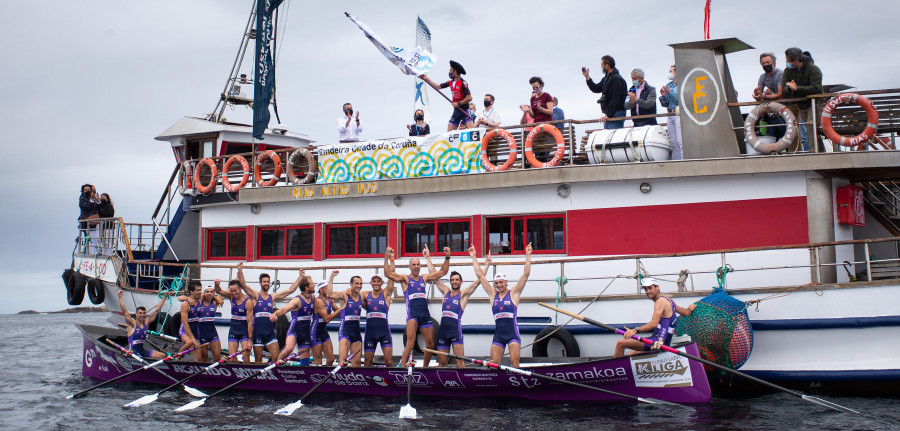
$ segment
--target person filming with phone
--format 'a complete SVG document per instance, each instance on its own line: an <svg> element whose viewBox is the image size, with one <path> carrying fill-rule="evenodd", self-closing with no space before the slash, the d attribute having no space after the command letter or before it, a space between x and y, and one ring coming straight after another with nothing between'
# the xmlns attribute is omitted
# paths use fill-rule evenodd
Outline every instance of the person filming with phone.
<svg viewBox="0 0 900 431"><path fill-rule="evenodd" d="M359 114L358 110L354 115L352 104L346 102L343 106L344 117L338 119L339 142L343 143L350 142L359 142L359 135L363 130L359 118Z"/></svg>

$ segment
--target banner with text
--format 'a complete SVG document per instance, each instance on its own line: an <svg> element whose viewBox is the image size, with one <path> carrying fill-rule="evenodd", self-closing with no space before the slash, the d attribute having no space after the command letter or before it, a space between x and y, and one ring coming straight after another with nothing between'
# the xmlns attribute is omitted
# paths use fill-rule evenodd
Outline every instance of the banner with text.
<svg viewBox="0 0 900 431"><path fill-rule="evenodd" d="M318 183L324 183L422 177L484 172L480 157L480 142L486 130L482 128L476 128L417 137L410 137L387 140L379 140L320 146L317 150L319 171Z"/></svg>

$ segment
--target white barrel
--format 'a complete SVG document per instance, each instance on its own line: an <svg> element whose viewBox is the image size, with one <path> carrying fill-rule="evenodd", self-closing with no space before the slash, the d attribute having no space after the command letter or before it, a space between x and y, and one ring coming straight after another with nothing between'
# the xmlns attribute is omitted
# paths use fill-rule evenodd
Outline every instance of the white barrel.
<svg viewBox="0 0 900 431"><path fill-rule="evenodd" d="M640 161L663 161L669 159L672 149L668 139L666 127L658 125L652 125L640 127L602 130L591 133L584 150L591 164L612 163L622 163Z"/></svg>

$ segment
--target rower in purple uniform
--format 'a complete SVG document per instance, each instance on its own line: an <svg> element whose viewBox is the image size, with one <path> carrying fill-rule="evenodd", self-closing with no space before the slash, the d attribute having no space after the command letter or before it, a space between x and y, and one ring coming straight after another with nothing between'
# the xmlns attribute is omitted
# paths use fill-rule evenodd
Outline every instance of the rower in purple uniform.
<svg viewBox="0 0 900 431"><path fill-rule="evenodd" d="M193 280L188 285L188 296L179 296L177 297L182 303L180 310L181 325L179 331L179 336L182 340L183 344L179 352L186 350L190 348L196 348L192 353L195 361L199 362L201 358L197 338L197 326L199 317L198 306L202 292L202 283L198 280Z"/></svg>
<svg viewBox="0 0 900 431"><path fill-rule="evenodd" d="M311 334L312 320L314 312L314 287L310 278L306 277L300 284L300 293L289 302L286 306L279 309L270 316L270 321L274 323L281 316L291 312L293 316L286 338L286 343L279 356L279 360L284 359L293 352L295 345L299 350L299 365L310 365Z"/></svg>
<svg viewBox="0 0 900 431"><path fill-rule="evenodd" d="M360 328L360 315L362 308L362 300L361 291L363 284L361 276L353 276L350 280L350 288L340 292L334 292L333 287L333 283L334 277L340 272L337 270L333 270L329 279L327 290L330 297L341 300L344 304L340 314L341 318L341 323L339 333L339 361L344 362L351 351L356 352L360 352L362 345L362 340ZM361 361L361 355L357 354L352 358L351 366L358 367Z"/></svg>
<svg viewBox="0 0 900 431"><path fill-rule="evenodd" d="M374 274L370 281L371 291L362 292L363 304L366 311L366 326L364 343L365 361L365 366L372 366L377 345L381 344L385 366L393 367L392 348L392 337L388 320L388 314L394 289L394 280L389 280L386 288L382 288L384 281L381 276Z"/></svg>
<svg viewBox="0 0 900 431"><path fill-rule="evenodd" d="M152 308L148 314L146 307L140 306L137 307L133 318L126 308L123 297L124 291L119 288L118 293L120 309L127 325L126 330L128 338L128 347L131 351L139 356L160 359L167 357L165 353L158 351L144 348L148 322L154 319L165 301L166 297L162 297L157 305Z"/></svg>
<svg viewBox="0 0 900 431"><path fill-rule="evenodd" d="M249 363L250 359L250 352L252 348L253 324L253 318L248 319L248 315L255 306L255 302L248 296L243 293L239 283L236 279L229 282L228 290L222 290L220 287L220 280L216 278L215 283L216 293L225 298L230 299L231 305L231 319L228 337L228 346L229 352L234 352L241 348L243 363ZM228 361L231 363L237 363L237 358L233 357Z"/></svg>
<svg viewBox="0 0 900 431"><path fill-rule="evenodd" d="M465 355L464 349L463 336L461 329L461 317L469 299L480 284L479 280L474 281L465 289L461 289L462 281L461 274L453 270L450 274L450 287L446 286L440 278L434 283L444 295L442 303L440 327L437 334L437 350L447 352L452 348L455 355L461 356ZM439 366L447 366L450 357L443 355L437 357ZM487 254L483 270L487 271L492 261L492 256ZM425 254L426 261L429 271L434 272L434 268L429 255ZM457 359L457 368L465 368L465 360ZM474 247L470 247L469 251L472 256L475 251Z"/></svg>
<svg viewBox="0 0 900 431"><path fill-rule="evenodd" d="M394 250L388 246L385 253L384 267L385 275L388 279L401 283L402 288L407 304L406 336L407 340L401 360L401 366L406 366L406 362L416 342L417 336L417 331L421 331L429 349L434 349L434 339L433 322L428 309L428 299L426 291L426 283L437 280L446 275L449 269L450 255L450 247L444 247L445 260L440 270L428 273L424 276L420 275L421 264L418 258L411 258L408 265L410 275L395 273L391 263L394 259ZM431 353L425 351L423 364L426 368L430 363Z"/></svg>
<svg viewBox="0 0 900 431"><path fill-rule="evenodd" d="M334 361L333 344L327 329L327 324L340 315L340 308L335 306L334 302L327 294L328 282L323 280L318 282L315 287L318 293L314 303L314 311L311 330L313 331L311 352L313 359L313 364L322 366L323 354L326 361L325 365L332 366Z"/></svg>
<svg viewBox="0 0 900 431"><path fill-rule="evenodd" d="M495 274L493 286L488 281L475 256L474 247L470 247L469 251L476 274L486 292L492 301L492 310L495 321L495 332L490 352L491 362L499 364L507 347L512 367L519 367L521 343L517 322L517 307L519 303L521 294L524 288L530 273L532 246L530 242L525 249L526 258L523 273L513 288L509 290L507 277L501 273Z"/></svg>
<svg viewBox="0 0 900 431"><path fill-rule="evenodd" d="M625 356L625 349L630 349L636 351L629 354L634 354L652 350L658 350L661 345L669 345L676 329L679 314L689 316L697 305L692 303L688 308L679 307L671 298L660 294L660 289L657 280L651 277L644 277L642 281L642 289L648 298L654 302L654 310L649 322L636 328L626 328L623 338L617 341L614 354L615 357ZM631 338L635 334L652 330L654 334L646 339L654 342L652 346Z"/></svg>
<svg viewBox="0 0 900 431"><path fill-rule="evenodd" d="M216 309L225 302L222 298L215 295L214 288L208 287L204 289L196 308L198 320L196 333L197 341L200 345L199 352L200 362L207 362L209 359L209 353L212 352L212 361L215 362L219 361L221 357L221 344L215 324Z"/></svg>
<svg viewBox="0 0 900 431"><path fill-rule="evenodd" d="M268 351L271 361L275 361L279 354L279 347L274 325L269 318L273 312L275 301L283 299L295 291L303 280L306 280L304 271L300 269L300 274L295 282L287 290L271 294L268 293L271 282L270 276L265 273L260 274L259 279L260 291L255 291L247 285L243 272L243 262L237 264L238 281L241 287L248 296L256 302L253 311L254 321L253 325L254 329L254 355L256 362L262 362L263 356L263 346Z"/></svg>

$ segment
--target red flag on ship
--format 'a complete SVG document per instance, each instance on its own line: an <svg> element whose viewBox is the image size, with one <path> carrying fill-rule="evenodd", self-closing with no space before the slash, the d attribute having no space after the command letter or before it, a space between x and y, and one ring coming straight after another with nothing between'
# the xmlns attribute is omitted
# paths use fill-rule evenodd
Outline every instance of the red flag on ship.
<svg viewBox="0 0 900 431"><path fill-rule="evenodd" d="M710 4L711 0L707 0L704 11L704 39L706 40L710 39Z"/></svg>

